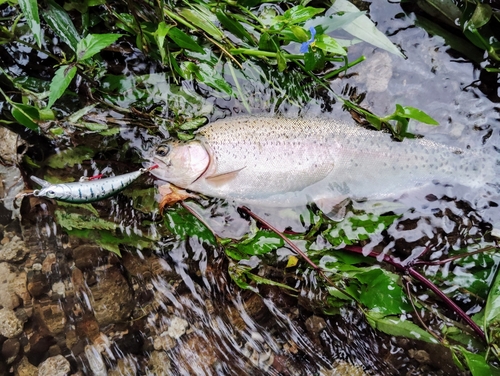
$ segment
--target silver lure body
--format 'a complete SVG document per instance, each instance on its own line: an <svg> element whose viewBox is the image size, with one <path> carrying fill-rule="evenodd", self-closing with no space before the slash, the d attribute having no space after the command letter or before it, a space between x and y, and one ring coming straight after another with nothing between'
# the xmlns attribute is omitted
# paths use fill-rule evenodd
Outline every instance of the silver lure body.
<svg viewBox="0 0 500 376"><path fill-rule="evenodd" d="M35 176L30 177L33 181L42 186L41 190L35 190L33 194L38 197L45 197L69 203L88 203L98 201L112 196L123 190L146 171L146 169L140 169L140 170L122 175L99 179L57 184L52 184Z"/></svg>
<svg viewBox="0 0 500 376"><path fill-rule="evenodd" d="M152 174L175 185L210 196L232 199L239 202L285 207L330 198L380 199L395 197L414 189L436 182L447 184L458 184L475 188L498 182L496 158L482 150L460 149L426 139L406 139L402 142L393 141L388 133L369 130L359 126L325 118L307 119L297 119L242 116L218 121L200 129L194 140L186 143L172 142L158 148L153 161L160 166Z"/></svg>

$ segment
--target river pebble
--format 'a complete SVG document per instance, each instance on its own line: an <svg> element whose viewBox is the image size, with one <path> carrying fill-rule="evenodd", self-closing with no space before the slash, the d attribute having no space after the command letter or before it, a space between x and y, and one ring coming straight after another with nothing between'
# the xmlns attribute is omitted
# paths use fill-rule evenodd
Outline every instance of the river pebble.
<svg viewBox="0 0 500 376"><path fill-rule="evenodd" d="M9 338L13 338L17 336L22 333L23 327L23 322L17 318L13 310L6 308L2 308L0 311L0 335Z"/></svg>
<svg viewBox="0 0 500 376"><path fill-rule="evenodd" d="M51 357L45 360L39 367L38 372L38 376L65 376L69 374L70 368L70 363L65 357L61 355L56 355L58 356Z"/></svg>

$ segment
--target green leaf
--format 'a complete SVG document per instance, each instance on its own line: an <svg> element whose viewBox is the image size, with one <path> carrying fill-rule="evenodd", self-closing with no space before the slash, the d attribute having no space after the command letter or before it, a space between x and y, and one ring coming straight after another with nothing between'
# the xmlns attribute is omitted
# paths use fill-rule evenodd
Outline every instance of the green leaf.
<svg viewBox="0 0 500 376"><path fill-rule="evenodd" d="M232 96L232 88L230 84L225 81L223 77L211 67L207 63L196 64L189 62L184 62L181 67L183 71L186 78L192 78L193 75L200 81L211 87Z"/></svg>
<svg viewBox="0 0 500 376"><path fill-rule="evenodd" d="M191 9L185 8L178 10L178 13L187 20L199 28L204 31L211 37L216 39L220 41L224 38L224 35L219 28L215 26L214 22L216 19L213 14L203 7L196 4L194 4Z"/></svg>
<svg viewBox="0 0 500 376"><path fill-rule="evenodd" d="M293 33L293 34L297 42L305 42L309 40L311 38L310 37L302 27L296 25L292 25L287 28Z"/></svg>
<svg viewBox="0 0 500 376"><path fill-rule="evenodd" d="M490 20L493 13L492 10L491 6L488 4L483 4L479 2L478 2L470 20L470 21L474 26L474 27L478 29L487 24Z"/></svg>
<svg viewBox="0 0 500 376"><path fill-rule="evenodd" d="M65 150L57 154L50 156L47 160L47 166L58 169L75 166L75 164L79 164L86 160L90 160L94 156L95 152L91 148L84 146L77 146L77 147Z"/></svg>
<svg viewBox="0 0 500 376"><path fill-rule="evenodd" d="M183 208L176 210L168 210L164 213L163 222L168 229L180 239L184 239L192 237L196 237L201 240L214 244L215 243L215 239L211 231L195 217L185 209Z"/></svg>
<svg viewBox="0 0 500 376"><path fill-rule="evenodd" d="M254 46L256 45L254 38L253 38L241 24L241 23L230 18L228 13L225 13L220 10L217 10L216 13L217 18L222 25L226 29L237 37L245 41Z"/></svg>
<svg viewBox="0 0 500 376"><path fill-rule="evenodd" d="M287 65L287 63L286 59L282 53L280 52L282 51L277 51L276 55L278 67L278 69L281 73L282 72L286 69Z"/></svg>
<svg viewBox="0 0 500 376"><path fill-rule="evenodd" d="M420 122L432 125L439 125L438 122L423 111L413 107L407 106L402 106L396 103L396 113L401 115L407 118L416 120Z"/></svg>
<svg viewBox="0 0 500 376"><path fill-rule="evenodd" d="M181 48L185 48L197 52L203 53L204 51L202 47L190 36L185 33L181 30L176 27L174 27L169 30L168 37Z"/></svg>
<svg viewBox="0 0 500 376"><path fill-rule="evenodd" d="M348 24L342 27L345 31L357 38L401 57L405 57L396 46L381 32L377 29L375 25L366 15L363 15L358 17ZM327 13L356 13L360 11L357 7L346 0L336 0Z"/></svg>
<svg viewBox="0 0 500 376"><path fill-rule="evenodd" d="M476 354L471 352L460 346L454 347L454 348L459 350L464 357L466 361L467 365L473 376L492 376L492 371L486 360L484 355Z"/></svg>
<svg viewBox="0 0 500 376"><path fill-rule="evenodd" d="M154 34L155 39L159 49L162 63L163 64L165 65L167 61L166 51L164 47L165 38L169 31L172 27L171 25L166 25L166 23L162 21L158 25L156 32Z"/></svg>
<svg viewBox="0 0 500 376"><path fill-rule="evenodd" d="M228 273L232 280L241 288L246 290L250 290L258 294L258 289L250 284L246 281L246 271L249 270L249 267L243 266L237 264L231 263L228 268Z"/></svg>
<svg viewBox="0 0 500 376"><path fill-rule="evenodd" d="M37 108L32 106L16 103L12 103L11 113L16 120L22 125L30 129L35 131L39 131L39 127L37 123L40 119L39 112Z"/></svg>
<svg viewBox="0 0 500 376"><path fill-rule="evenodd" d="M42 37L38 8L37 1L35 0L18 0L19 5L33 34L34 37L39 48L41 47Z"/></svg>
<svg viewBox="0 0 500 376"><path fill-rule="evenodd" d="M48 100L47 108L49 108L62 96L74 77L77 71L76 66L62 65L56 72L51 82L50 87L49 102Z"/></svg>
<svg viewBox="0 0 500 376"><path fill-rule="evenodd" d="M84 215L77 213L69 213L65 211L61 210L55 210L55 217L59 225L66 230L81 229L108 230L115 230L119 227L116 223L109 221L105 220L94 215Z"/></svg>
<svg viewBox="0 0 500 376"><path fill-rule="evenodd" d="M305 53L304 56L304 60L305 70L308 71L318 70L322 70L326 62L325 57L323 50L319 49L310 49L309 52Z"/></svg>
<svg viewBox="0 0 500 376"><path fill-rule="evenodd" d="M195 130L197 129L206 123L206 118L202 117L200 118L196 118L186 122L182 123L179 127L179 129L187 131L191 130Z"/></svg>
<svg viewBox="0 0 500 376"><path fill-rule="evenodd" d="M411 311L412 307L406 300L406 297L401 287L395 282L399 277L394 274L381 269L375 269L362 273L356 274L355 278L364 284L359 298L361 303L367 307L373 312L377 312L383 315L393 315Z"/></svg>
<svg viewBox="0 0 500 376"><path fill-rule="evenodd" d="M489 292L484 310L484 323L483 328L486 333L488 333L492 327L497 328L500 324L500 273L497 272L495 279L491 287Z"/></svg>
<svg viewBox="0 0 500 376"><path fill-rule="evenodd" d="M390 335L398 336L420 340L431 343L438 343L438 341L430 334L409 320L403 320L396 316L386 316L376 313L368 311L369 312L365 312L365 316L369 324L374 328Z"/></svg>
<svg viewBox="0 0 500 376"><path fill-rule="evenodd" d="M294 291L298 291L297 290L285 284L281 283L265 278L259 276L255 274L249 272L245 274L249 279L257 283L258 284L262 284L275 286L286 289Z"/></svg>
<svg viewBox="0 0 500 376"><path fill-rule="evenodd" d="M87 59L93 56L98 53L103 49L107 47L118 40L121 36L121 34L88 34L85 38L78 43L77 50L77 60L82 61Z"/></svg>
<svg viewBox="0 0 500 376"><path fill-rule="evenodd" d="M63 42L66 43L76 54L79 41L80 43L81 38L74 25L71 19L65 10L52 0L49 0L47 8L42 14L46 22Z"/></svg>
<svg viewBox="0 0 500 376"><path fill-rule="evenodd" d="M260 255L268 253L277 249L284 246L284 241L276 234L272 232L262 230L258 230L253 236L242 241L234 245L239 251L244 253L248 255Z"/></svg>
<svg viewBox="0 0 500 376"><path fill-rule="evenodd" d="M289 9L281 16L276 17L274 22L284 22L288 24L295 24L304 22L310 19L316 15L323 12L324 8L305 7L301 4Z"/></svg>
<svg viewBox="0 0 500 376"><path fill-rule="evenodd" d="M263 32L259 40L259 49L263 51L277 52L279 44L277 40L277 36L275 35L271 36L268 32Z"/></svg>
<svg viewBox="0 0 500 376"><path fill-rule="evenodd" d="M314 42L313 41L313 45L327 52L330 52L334 54L339 55L346 56L347 54L346 50L339 45L335 39L325 34L320 34L322 35L317 36Z"/></svg>

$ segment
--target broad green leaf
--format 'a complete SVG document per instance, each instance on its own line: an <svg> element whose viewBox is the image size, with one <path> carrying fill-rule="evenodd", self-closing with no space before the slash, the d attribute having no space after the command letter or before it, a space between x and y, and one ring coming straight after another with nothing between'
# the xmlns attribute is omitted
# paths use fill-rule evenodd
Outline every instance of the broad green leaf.
<svg viewBox="0 0 500 376"><path fill-rule="evenodd" d="M58 169L75 166L75 164L79 164L86 160L90 160L94 156L95 152L91 148L84 146L78 146L73 148L65 150L57 154L50 156L47 160L47 166Z"/></svg>
<svg viewBox="0 0 500 376"><path fill-rule="evenodd" d="M64 43L66 43L76 54L79 41L80 43L81 38L74 25L71 19L65 10L52 0L49 0L47 8L42 14L46 22Z"/></svg>
<svg viewBox="0 0 500 376"><path fill-rule="evenodd" d="M381 48L401 57L405 57L396 46L381 32L377 29L375 25L366 15L363 15L358 17L348 24L341 27L346 31L355 37L360 39L377 47ZM347 0L336 0L332 6L327 12L327 16L334 13L344 14L342 13L355 13L360 12L358 8Z"/></svg>
<svg viewBox="0 0 500 376"><path fill-rule="evenodd" d="M304 22L310 19L316 15L323 12L324 8L305 7L302 5L297 5L292 8L288 9L283 15L275 18L275 22L284 22L288 24L295 24Z"/></svg>
<svg viewBox="0 0 500 376"><path fill-rule="evenodd" d="M339 45L335 39L325 34L320 34L322 35L317 36L314 42L313 41L313 45L327 52L331 52L331 53L339 55L346 56L347 54L346 50Z"/></svg>
<svg viewBox="0 0 500 376"><path fill-rule="evenodd" d="M396 282L399 277L391 273L381 269L374 269L363 273L359 273L354 277L364 285L361 290L360 298L360 302L367 307L373 312L377 312L386 315L392 315L404 313L412 310L411 306L407 301L404 293L402 289Z"/></svg>
<svg viewBox="0 0 500 376"><path fill-rule="evenodd" d="M39 48L41 47L42 37L37 1L35 0L18 0L18 3L21 9L32 32L37 44Z"/></svg>
<svg viewBox="0 0 500 376"><path fill-rule="evenodd" d="M415 339L431 343L438 343L438 341L430 334L409 320L404 320L396 316L385 316L378 313L368 311L364 313L368 322L372 327L385 333L391 335Z"/></svg>
<svg viewBox="0 0 500 376"><path fill-rule="evenodd" d="M471 23L478 29L487 24L490 20L493 12L491 6L488 4L483 4L479 2L478 2L470 20Z"/></svg>
<svg viewBox="0 0 500 376"><path fill-rule="evenodd" d="M62 65L56 72L51 82L50 87L49 102L48 100L47 108L51 108L54 103L62 96L74 77L77 71L76 66Z"/></svg>
<svg viewBox="0 0 500 376"><path fill-rule="evenodd" d="M206 123L206 118L202 117L203 118L196 118L189 121L185 122L179 126L179 129L184 130L195 130L197 129Z"/></svg>
<svg viewBox="0 0 500 376"><path fill-rule="evenodd" d="M193 75L201 82L211 87L232 96L232 87L222 76L206 63L196 64L189 62L184 62L181 67L187 79Z"/></svg>
<svg viewBox="0 0 500 376"><path fill-rule="evenodd" d="M180 47L192 50L198 52L203 53L204 51L203 49L193 38L176 27L172 27L167 35L170 39Z"/></svg>
<svg viewBox="0 0 500 376"><path fill-rule="evenodd" d="M256 45L254 38L253 38L241 24L241 23L237 21L230 18L228 14L217 9L216 14L217 18L220 22L226 29L237 37L241 39L254 46Z"/></svg>
<svg viewBox="0 0 500 376"><path fill-rule="evenodd" d="M457 346L458 349L464 357L466 361L467 365L473 376L492 376L492 371L486 360L484 355L476 354L471 352L460 346Z"/></svg>
<svg viewBox="0 0 500 376"><path fill-rule="evenodd" d="M211 37L216 39L220 42L224 37L224 35L218 27L214 23L217 19L214 15L203 7L194 4L191 9L185 8L178 10L178 13L187 20L207 33Z"/></svg>
<svg viewBox="0 0 500 376"><path fill-rule="evenodd" d="M497 272L496 276L488 294L487 300L484 309L484 320L483 329L487 334L491 327L497 327L500 323L500 273Z"/></svg>
<svg viewBox="0 0 500 376"><path fill-rule="evenodd" d="M166 23L162 21L158 24L158 28L154 34L155 39L159 49L162 62L165 65L167 61L166 51L164 47L165 38L168 32L172 27L171 25L166 25Z"/></svg>
<svg viewBox="0 0 500 376"><path fill-rule="evenodd" d="M16 103L12 103L11 113L16 120L22 125L30 129L35 131L39 131L39 127L37 123L40 119L38 108L28 105Z"/></svg>
<svg viewBox="0 0 500 376"><path fill-rule="evenodd" d="M396 107L396 113L400 114L407 118L416 120L420 122L432 125L439 125L439 123L423 111L413 107L407 106L402 106L397 104Z"/></svg>
<svg viewBox="0 0 500 376"><path fill-rule="evenodd" d="M190 237L196 237L201 240L214 244L215 243L215 239L211 231L195 217L185 209L172 210L172 209L165 212L163 218L163 222L168 229L180 239L184 239Z"/></svg>
<svg viewBox="0 0 500 376"><path fill-rule="evenodd" d="M78 43L77 50L77 60L82 61L87 59L93 56L98 53L103 49L107 47L118 40L121 36L121 34L88 34L85 38Z"/></svg>
<svg viewBox="0 0 500 376"><path fill-rule="evenodd" d="M233 245L236 248L240 251L248 255L260 255L268 253L277 249L284 246L284 241L276 234L272 232L262 230L258 230L253 236Z"/></svg>

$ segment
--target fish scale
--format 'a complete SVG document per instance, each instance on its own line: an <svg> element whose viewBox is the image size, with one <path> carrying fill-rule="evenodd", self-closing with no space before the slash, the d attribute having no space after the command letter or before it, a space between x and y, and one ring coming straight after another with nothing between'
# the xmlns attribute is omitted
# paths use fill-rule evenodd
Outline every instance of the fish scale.
<svg viewBox="0 0 500 376"><path fill-rule="evenodd" d="M160 166L152 174L178 186L210 196L232 199L237 201L277 206L297 205L324 198L349 197L358 199L395 197L413 189L437 182L445 184L459 184L471 187L479 187L496 181L495 160L481 150L460 149L425 139L406 139L402 142L394 141L388 133L369 130L357 125L324 118L300 119L242 116L218 121L208 125L198 131L194 140L187 143L170 143L168 156L153 158ZM189 145L190 152L184 152Z"/></svg>

